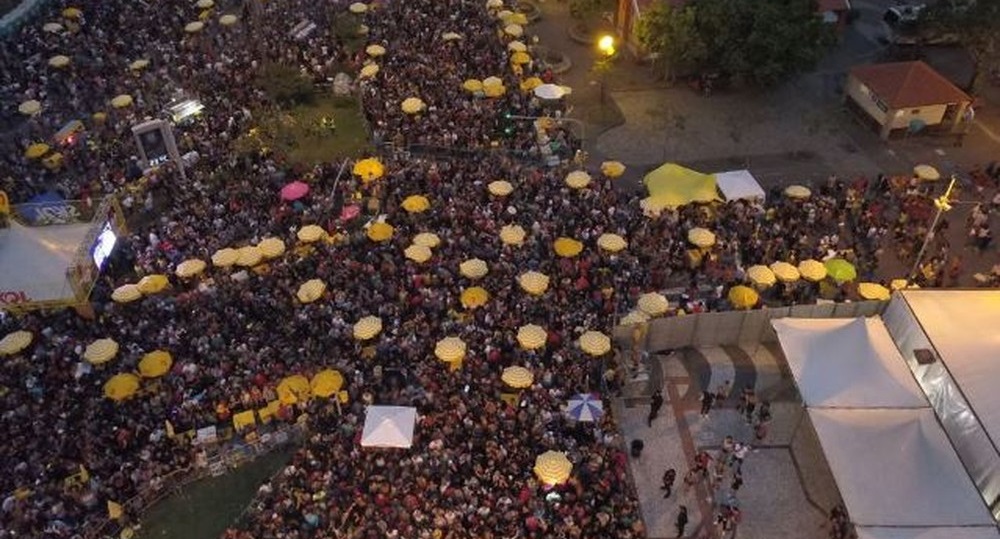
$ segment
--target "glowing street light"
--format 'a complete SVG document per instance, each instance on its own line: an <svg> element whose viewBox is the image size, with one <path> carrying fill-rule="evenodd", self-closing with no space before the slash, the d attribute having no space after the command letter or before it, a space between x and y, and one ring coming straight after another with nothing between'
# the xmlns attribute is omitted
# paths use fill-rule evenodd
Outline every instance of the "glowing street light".
<svg viewBox="0 0 1000 539"><path fill-rule="evenodd" d="M615 46L615 38L611 35L604 35L599 39L597 44L598 48L606 57L610 57L614 55L616 51Z"/></svg>

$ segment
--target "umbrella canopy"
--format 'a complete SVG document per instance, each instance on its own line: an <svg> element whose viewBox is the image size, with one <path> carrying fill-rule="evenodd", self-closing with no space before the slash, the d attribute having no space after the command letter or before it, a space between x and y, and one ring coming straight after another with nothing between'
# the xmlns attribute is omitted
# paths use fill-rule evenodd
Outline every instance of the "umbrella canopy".
<svg viewBox="0 0 1000 539"><path fill-rule="evenodd" d="M320 279L311 279L300 285L297 291L296 296L299 301L304 304L315 302L322 297L326 290L326 283Z"/></svg>
<svg viewBox="0 0 1000 539"><path fill-rule="evenodd" d="M185 24L184 31L192 34L200 32L204 27L204 23L201 21L196 21Z"/></svg>
<svg viewBox="0 0 1000 539"><path fill-rule="evenodd" d="M386 49L381 45L377 44L373 44L366 47L365 51L369 56L376 57L382 56L386 53Z"/></svg>
<svg viewBox="0 0 1000 539"><path fill-rule="evenodd" d="M198 0L195 5L198 8L203 10L212 8L215 5L214 0Z"/></svg>
<svg viewBox="0 0 1000 539"><path fill-rule="evenodd" d="M547 451L536 458L535 465L533 469L536 476L543 484L551 486L565 483L570 478L573 466L572 464L563 452Z"/></svg>
<svg viewBox="0 0 1000 539"><path fill-rule="evenodd" d="M280 191L280 196L282 200L288 201L292 201L300 199L307 195L310 190L310 186L304 182L298 181L293 181L282 187Z"/></svg>
<svg viewBox="0 0 1000 539"><path fill-rule="evenodd" d="M626 169L625 165L618 161L604 161L601 165L600 170L607 178L616 178L622 176Z"/></svg>
<svg viewBox="0 0 1000 539"><path fill-rule="evenodd" d="M503 0L486 0L486 9L499 9L503 7Z"/></svg>
<svg viewBox="0 0 1000 539"><path fill-rule="evenodd" d="M19 105L18 109L21 114L30 116L36 114L41 111L41 103L36 100L27 100Z"/></svg>
<svg viewBox="0 0 1000 539"><path fill-rule="evenodd" d="M566 87L556 84L549 83L540 85L533 89L533 92L536 97L546 100L557 100L567 95Z"/></svg>
<svg viewBox="0 0 1000 539"><path fill-rule="evenodd" d="M277 387L277 392L279 400L282 404L288 405L307 402L312 396L310 383L309 379L302 375L293 375L285 378L280 381Z"/></svg>
<svg viewBox="0 0 1000 539"><path fill-rule="evenodd" d="M23 330L19 330L9 333L0 340L0 356L9 356L20 352L28 347L33 342L33 333Z"/></svg>
<svg viewBox="0 0 1000 539"><path fill-rule="evenodd" d="M569 172L565 179L565 183L570 187L574 189L581 189L587 187L591 182L591 176L586 171L580 170Z"/></svg>
<svg viewBox="0 0 1000 539"><path fill-rule="evenodd" d="M148 66L150 62L146 59L139 59L130 63L129 68L134 71L142 70Z"/></svg>
<svg viewBox="0 0 1000 539"><path fill-rule="evenodd" d="M499 235L502 242L507 245L513 245L518 246L523 244L526 232L520 225L506 225L501 228Z"/></svg>
<svg viewBox="0 0 1000 539"><path fill-rule="evenodd" d="M521 347L527 350L535 350L545 346L547 339L547 332L543 327L533 324L528 324L520 327L517 334L517 340Z"/></svg>
<svg viewBox="0 0 1000 539"><path fill-rule="evenodd" d="M493 76L485 78L482 82L484 89L488 87L503 87L503 81L499 77Z"/></svg>
<svg viewBox="0 0 1000 539"><path fill-rule="evenodd" d="M116 402L120 402L134 396L138 391L140 387L140 378L134 374L130 373L121 373L114 376L107 381L104 386L104 393L105 397Z"/></svg>
<svg viewBox="0 0 1000 539"><path fill-rule="evenodd" d="M748 280L756 286L761 287L768 287L774 285L776 282L776 277L773 271L768 267L764 265L755 265L750 267L746 271L746 276Z"/></svg>
<svg viewBox="0 0 1000 539"><path fill-rule="evenodd" d="M182 278L189 278L198 275L204 271L206 267L206 263L202 260L198 259L188 259L178 264L175 271L175 275Z"/></svg>
<svg viewBox="0 0 1000 539"><path fill-rule="evenodd" d="M515 38L523 36L524 33L522 25L512 23L505 26L504 29L504 33L509 36L515 37Z"/></svg>
<svg viewBox="0 0 1000 539"><path fill-rule="evenodd" d="M501 380L507 385L513 388L521 389L530 387L533 382L533 375L531 371L523 367L517 366L512 366L504 369L501 376Z"/></svg>
<svg viewBox="0 0 1000 539"><path fill-rule="evenodd" d="M79 19L83 14L81 10L75 7L66 7L61 13L64 18L69 19Z"/></svg>
<svg viewBox="0 0 1000 539"><path fill-rule="evenodd" d="M529 21L524 13L516 12L510 12L505 14L501 14L501 20L505 23L510 24L527 25Z"/></svg>
<svg viewBox="0 0 1000 539"><path fill-rule="evenodd" d="M468 79L463 82L462 86L464 90L474 93L479 92L483 90L483 85L481 81L477 79Z"/></svg>
<svg viewBox="0 0 1000 539"><path fill-rule="evenodd" d="M488 272L488 266L486 262L478 258L474 258L465 261L460 264L459 269L462 276L472 279L478 279L484 277Z"/></svg>
<svg viewBox="0 0 1000 539"><path fill-rule="evenodd" d="M463 36L461 34L454 32L444 32L441 36L442 41L453 41L462 39Z"/></svg>
<svg viewBox="0 0 1000 539"><path fill-rule="evenodd" d="M544 84L540 78L536 77L528 77L522 81L519 85L522 92L531 92L540 86ZM515 54L519 54L516 51Z"/></svg>
<svg viewBox="0 0 1000 539"><path fill-rule="evenodd" d="M381 222L373 222L367 231L367 237L371 240L377 242L383 242L389 240L393 235L394 231L394 227L393 227L387 223Z"/></svg>
<svg viewBox="0 0 1000 539"><path fill-rule="evenodd" d="M119 287L114 290L111 295L112 300L117 303L127 303L135 301L142 298L142 293L137 285L129 283L131 284L126 284Z"/></svg>
<svg viewBox="0 0 1000 539"><path fill-rule="evenodd" d="M426 262L432 258L432 252L430 248L423 245L414 244L407 247L404 251L405 258L418 263L422 263Z"/></svg>
<svg viewBox="0 0 1000 539"><path fill-rule="evenodd" d="M597 243L598 247L609 252L620 252L628 247L628 242L622 236L611 233L605 233L598 237Z"/></svg>
<svg viewBox="0 0 1000 539"><path fill-rule="evenodd" d="M597 331L592 330L583 333L579 339L580 348L586 353L593 356L601 356L611 351L611 340L609 336Z"/></svg>
<svg viewBox="0 0 1000 539"><path fill-rule="evenodd" d="M344 383L344 377L338 370L326 369L315 374L310 382L311 393L315 396L325 398L333 396L340 391Z"/></svg>
<svg viewBox="0 0 1000 539"><path fill-rule="evenodd" d="M447 363L455 363L464 359L467 351L467 345L463 340L457 337L445 337L437 342L435 348L435 356L440 360Z"/></svg>
<svg viewBox="0 0 1000 539"><path fill-rule="evenodd" d="M441 241L439 235L429 232L422 232L413 237L413 244L430 248L434 248L440 245Z"/></svg>
<svg viewBox="0 0 1000 539"><path fill-rule="evenodd" d="M262 263L264 256L258 246L244 246L238 250L238 256L235 264L242 267L252 267Z"/></svg>
<svg viewBox="0 0 1000 539"><path fill-rule="evenodd" d="M262 240L257 246L257 248L264 258L271 259L281 256L286 250L285 242L279 238L270 237Z"/></svg>
<svg viewBox="0 0 1000 539"><path fill-rule="evenodd" d="M70 58L64 55L56 55L51 57L48 61L49 66L56 68L60 68L68 66L70 63Z"/></svg>
<svg viewBox="0 0 1000 539"><path fill-rule="evenodd" d="M238 20L238 16L230 14L224 14L219 19L220 24L224 26L233 26Z"/></svg>
<svg viewBox="0 0 1000 539"><path fill-rule="evenodd" d="M906 279L899 278L893 279L890 283L890 290L895 291L905 289L909 287L909 281Z"/></svg>
<svg viewBox="0 0 1000 539"><path fill-rule="evenodd" d="M489 183L487 187L489 193L495 196L508 196L514 189L513 185L509 182L504 180L497 180Z"/></svg>
<svg viewBox="0 0 1000 539"><path fill-rule="evenodd" d="M728 294L728 298L735 308L740 309L749 309L756 305L759 300L759 296L756 291L751 288L742 285L738 285L731 288Z"/></svg>
<svg viewBox="0 0 1000 539"><path fill-rule="evenodd" d="M461 304L467 309L474 309L486 304L490 297L488 291L480 286L466 288L461 295Z"/></svg>
<svg viewBox="0 0 1000 539"><path fill-rule="evenodd" d="M50 147L47 143L39 142L29 145L25 152L25 157L29 159L36 159L41 157L50 151Z"/></svg>
<svg viewBox="0 0 1000 539"><path fill-rule="evenodd" d="M111 100L111 104L113 108L119 109L128 107L133 104L133 99L130 95L126 94L121 94L116 96Z"/></svg>
<svg viewBox="0 0 1000 539"><path fill-rule="evenodd" d="M145 295L158 293L164 290L169 284L169 280L167 276L162 274L153 274L144 277L138 282L137 286L140 292Z"/></svg>
<svg viewBox="0 0 1000 539"><path fill-rule="evenodd" d="M171 354L167 351L163 350L155 350L144 355L141 359L138 365L138 369L141 376L147 378L154 378L162 376L168 373L172 366L173 362Z"/></svg>
<svg viewBox="0 0 1000 539"><path fill-rule="evenodd" d="M365 183L376 180L382 177L385 172L384 166L377 158L366 158L356 162L352 170L353 174L359 176Z"/></svg>
<svg viewBox="0 0 1000 539"><path fill-rule="evenodd" d="M941 178L939 171L935 167L925 164L919 164L914 167L913 171L915 176L920 179L926 181L935 181Z"/></svg>
<svg viewBox="0 0 1000 539"><path fill-rule="evenodd" d="M240 254L238 250L230 248L224 248L216 251L211 258L212 264L217 267L223 267L221 268L229 267L237 263Z"/></svg>
<svg viewBox="0 0 1000 539"><path fill-rule="evenodd" d="M559 237L553 243L553 249L558 256L565 258L571 258L579 255L583 248L582 242L571 238L563 237Z"/></svg>
<svg viewBox="0 0 1000 539"><path fill-rule="evenodd" d="M381 332L382 328L382 322L380 318L376 316L366 316L354 324L353 329L353 335L356 340L368 340L373 338Z"/></svg>
<svg viewBox="0 0 1000 539"><path fill-rule="evenodd" d="M83 357L88 362L95 365L102 364L108 362L116 356L120 347L117 342L109 338L97 340L89 344L86 348Z"/></svg>
<svg viewBox="0 0 1000 539"><path fill-rule="evenodd" d="M418 97L409 97L401 102L401 110L407 114L417 114L426 108L426 104Z"/></svg>
<svg viewBox="0 0 1000 539"><path fill-rule="evenodd" d="M532 59L530 55L527 52L517 51L512 53L510 59L510 63L516 65L522 65L530 63Z"/></svg>
<svg viewBox="0 0 1000 539"><path fill-rule="evenodd" d="M828 276L838 283L850 282L857 278L857 274L856 269L853 264L841 258L834 258L825 261L824 265L827 271Z"/></svg>
<svg viewBox="0 0 1000 539"><path fill-rule="evenodd" d="M634 310L625 315L619 322L620 325L626 325L626 326L645 323L650 320L650 316L640 310Z"/></svg>
<svg viewBox="0 0 1000 539"><path fill-rule="evenodd" d="M380 67L376 64L368 64L363 66L359 73L362 78L372 78L380 71Z"/></svg>
<svg viewBox="0 0 1000 539"><path fill-rule="evenodd" d="M578 394L568 401L566 407L566 414L571 418L577 421L592 422L598 422L604 414L603 404L598 394Z"/></svg>
<svg viewBox="0 0 1000 539"><path fill-rule="evenodd" d="M351 13L358 14L362 14L368 11L368 5L360 2L355 2L350 5L348 9Z"/></svg>
<svg viewBox="0 0 1000 539"><path fill-rule="evenodd" d="M500 97L506 93L506 87L502 85L485 86L484 84L483 93L486 97L493 98Z"/></svg>
<svg viewBox="0 0 1000 539"><path fill-rule="evenodd" d="M549 285L549 277L542 273L534 271L529 271L521 274L518 278L518 282L521 288L526 292L532 295L539 296L545 293Z"/></svg>
<svg viewBox="0 0 1000 539"><path fill-rule="evenodd" d="M695 202L712 202L718 199L717 184L714 176L701 173L673 163L667 163L652 171L645 176L643 181L650 195L647 206L653 209L673 208Z"/></svg>
<svg viewBox="0 0 1000 539"><path fill-rule="evenodd" d="M823 280L827 275L827 269L823 263L813 259L807 259L802 261L798 265L798 269L802 278L808 281L817 282Z"/></svg>
<svg viewBox="0 0 1000 539"><path fill-rule="evenodd" d="M654 292L650 292L639 297L637 304L639 310L644 313L652 317L661 315L667 312L669 305L667 298L662 294Z"/></svg>
<svg viewBox="0 0 1000 539"><path fill-rule="evenodd" d="M54 22L51 22L44 24L42 28L44 32L53 33L57 33L62 32L64 28L61 24Z"/></svg>
<svg viewBox="0 0 1000 539"><path fill-rule="evenodd" d="M409 195L400 205L409 213L420 213L430 209L430 204L429 199L423 195Z"/></svg>
<svg viewBox="0 0 1000 539"><path fill-rule="evenodd" d="M299 229L296 234L299 241L306 243L312 243L324 238L327 234L324 228L314 224L307 225Z"/></svg>
<svg viewBox="0 0 1000 539"><path fill-rule="evenodd" d="M777 279L785 283L789 283L798 281L800 277L800 273L797 267L789 263L779 261L771 264L770 268Z"/></svg>
<svg viewBox="0 0 1000 539"><path fill-rule="evenodd" d="M881 284L869 282L863 282L858 284L858 293L861 298L868 300L877 300L884 301L890 299L890 290Z"/></svg>
<svg viewBox="0 0 1000 539"><path fill-rule="evenodd" d="M527 46L523 42L516 40L507 43L507 49L512 52L527 52Z"/></svg>
<svg viewBox="0 0 1000 539"><path fill-rule="evenodd" d="M689 230L687 236L689 242L697 247L704 248L710 247L716 243L716 237L714 233L706 229L700 227L696 227Z"/></svg>
<svg viewBox="0 0 1000 539"><path fill-rule="evenodd" d="M808 199L811 195L811 190L805 186L797 185L790 185L784 190L784 194L788 197L794 199Z"/></svg>

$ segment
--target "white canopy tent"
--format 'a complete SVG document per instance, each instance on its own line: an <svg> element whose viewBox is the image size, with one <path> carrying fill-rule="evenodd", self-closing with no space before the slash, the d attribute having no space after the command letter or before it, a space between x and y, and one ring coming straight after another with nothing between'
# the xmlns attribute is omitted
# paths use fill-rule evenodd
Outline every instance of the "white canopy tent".
<svg viewBox="0 0 1000 539"><path fill-rule="evenodd" d="M807 319L803 318L784 318L771 321L805 405L809 407L893 408L927 408L929 404L896 348L889 334L880 320L872 318Z"/></svg>
<svg viewBox="0 0 1000 539"><path fill-rule="evenodd" d="M901 528L885 527L856 527L858 539L996 539L1000 537L1000 533L994 526L970 526L966 527Z"/></svg>
<svg viewBox="0 0 1000 539"><path fill-rule="evenodd" d="M766 193L754 176L748 170L744 169L717 173L714 175L718 189L725 200L730 201L743 199L746 200L756 200L763 202L766 197Z"/></svg>
<svg viewBox="0 0 1000 539"><path fill-rule="evenodd" d="M367 407L366 416L361 442L362 447L379 447L408 448L412 446L413 436L416 420L416 408L411 407L371 405Z"/></svg>
<svg viewBox="0 0 1000 539"><path fill-rule="evenodd" d="M75 292L67 276L67 271L74 263L78 249L92 227L90 223L29 227L12 220L8 229L0 229L0 297L0 308L4 302L17 303L8 299L6 295L23 297L27 302L44 302L70 299L75 297Z"/></svg>
<svg viewBox="0 0 1000 539"><path fill-rule="evenodd" d="M852 521L858 526L931 528L976 526L995 527L995 522L939 425L931 409L828 409L812 408L808 412ZM959 534L949 538L963 539L967 536Z"/></svg>

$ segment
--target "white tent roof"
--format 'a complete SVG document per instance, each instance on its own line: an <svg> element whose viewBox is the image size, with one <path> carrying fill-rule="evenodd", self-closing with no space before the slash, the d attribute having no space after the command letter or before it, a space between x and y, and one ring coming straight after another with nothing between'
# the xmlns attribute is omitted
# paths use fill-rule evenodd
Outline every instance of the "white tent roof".
<svg viewBox="0 0 1000 539"><path fill-rule="evenodd" d="M751 199L758 199L763 202L766 196L765 192L753 175L747 170L741 170L729 171L714 174L718 188L721 192L726 200Z"/></svg>
<svg viewBox="0 0 1000 539"><path fill-rule="evenodd" d="M995 526L972 526L968 527L946 527L912 528L870 527L856 527L858 539L997 539L1000 534Z"/></svg>
<svg viewBox="0 0 1000 539"><path fill-rule="evenodd" d="M360 445L367 447L384 447L407 448L412 446L413 435L416 419L416 408L396 406L382 406L372 405L367 408L366 417Z"/></svg>
<svg viewBox="0 0 1000 539"><path fill-rule="evenodd" d="M952 526L994 526L995 522L930 409L825 409L813 408L808 411L851 519L857 526L900 526L923 527Z"/></svg>
<svg viewBox="0 0 1000 539"><path fill-rule="evenodd" d="M73 264L78 247L92 227L91 223L81 224L27 227L11 219L9 228L0 230L0 292L23 292L32 301L49 301L71 298L75 295L66 277L66 270Z"/></svg>
<svg viewBox="0 0 1000 539"><path fill-rule="evenodd" d="M814 319L782 318L771 321L806 407L893 408L920 408L930 406L881 321L873 318L835 319Z"/></svg>

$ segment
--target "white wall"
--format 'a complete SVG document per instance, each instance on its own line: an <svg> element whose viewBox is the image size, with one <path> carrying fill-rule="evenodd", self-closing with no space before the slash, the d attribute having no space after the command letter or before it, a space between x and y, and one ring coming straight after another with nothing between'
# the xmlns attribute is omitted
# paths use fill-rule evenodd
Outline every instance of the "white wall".
<svg viewBox="0 0 1000 539"><path fill-rule="evenodd" d="M847 84L847 95L852 99L867 113L877 121L880 125L884 125L888 118L887 112L880 109L876 102L876 98L869 89L853 76L849 76Z"/></svg>
<svg viewBox="0 0 1000 539"><path fill-rule="evenodd" d="M911 121L919 119L927 126L931 126L939 124L942 120L947 109L947 105L935 105L910 109L902 109L894 111L891 124L892 129L908 128Z"/></svg>

